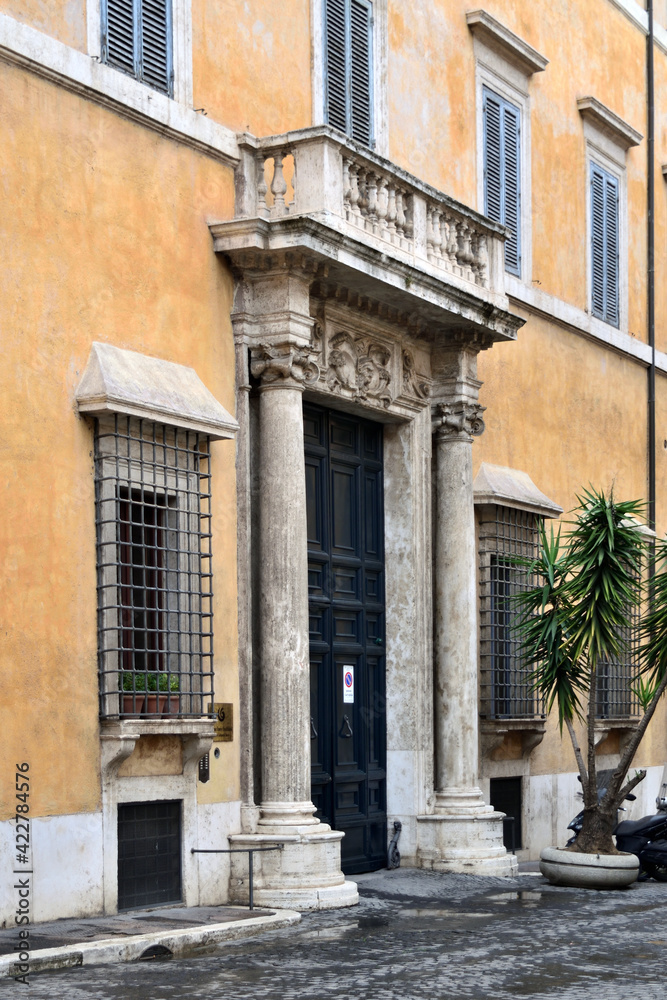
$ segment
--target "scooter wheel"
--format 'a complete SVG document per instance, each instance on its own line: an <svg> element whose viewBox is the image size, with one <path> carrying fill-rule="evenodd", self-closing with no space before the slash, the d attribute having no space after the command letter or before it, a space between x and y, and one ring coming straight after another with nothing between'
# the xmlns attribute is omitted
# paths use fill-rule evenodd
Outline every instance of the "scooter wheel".
<svg viewBox="0 0 667 1000"><path fill-rule="evenodd" d="M667 865L651 864L653 865L647 866L648 875L657 881L662 882L667 882Z"/></svg>

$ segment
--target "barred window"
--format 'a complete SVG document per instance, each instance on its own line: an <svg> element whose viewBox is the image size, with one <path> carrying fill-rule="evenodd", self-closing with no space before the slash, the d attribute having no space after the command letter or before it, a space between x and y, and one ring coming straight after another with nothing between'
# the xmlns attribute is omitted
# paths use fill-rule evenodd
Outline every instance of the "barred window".
<svg viewBox="0 0 667 1000"><path fill-rule="evenodd" d="M634 607L629 610L629 628L619 631L622 647L620 656L603 660L598 663L596 685L596 718L601 719L622 719L639 715L639 703L632 686L638 675L638 665L640 640L639 635L639 625L640 611L638 607Z"/></svg>
<svg viewBox="0 0 667 1000"><path fill-rule="evenodd" d="M520 654L521 638L513 627L517 616L510 598L530 583L526 569L515 564L516 557L532 560L538 553L540 515L526 511L497 505L479 506L480 629L481 715L487 718L533 718L544 715L543 699L532 689L530 678L531 666Z"/></svg>
<svg viewBox="0 0 667 1000"><path fill-rule="evenodd" d="M95 420L95 466L98 596L98 655L100 682L100 711L103 718L123 716L202 716L213 701L213 648L211 563L211 506L209 440L205 435L118 414Z"/></svg>

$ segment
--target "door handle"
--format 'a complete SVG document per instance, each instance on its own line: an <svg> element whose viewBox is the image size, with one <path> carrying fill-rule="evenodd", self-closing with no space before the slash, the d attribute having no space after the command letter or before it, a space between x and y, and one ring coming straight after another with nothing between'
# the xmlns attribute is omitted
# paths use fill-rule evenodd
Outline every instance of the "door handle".
<svg viewBox="0 0 667 1000"><path fill-rule="evenodd" d="M311 740L315 739L318 737L318 733L315 727L314 720L312 716L310 718L311 736Z"/></svg>
<svg viewBox="0 0 667 1000"><path fill-rule="evenodd" d="M339 734L340 738L350 738L353 736L353 732L347 713L343 717L343 722Z"/></svg>

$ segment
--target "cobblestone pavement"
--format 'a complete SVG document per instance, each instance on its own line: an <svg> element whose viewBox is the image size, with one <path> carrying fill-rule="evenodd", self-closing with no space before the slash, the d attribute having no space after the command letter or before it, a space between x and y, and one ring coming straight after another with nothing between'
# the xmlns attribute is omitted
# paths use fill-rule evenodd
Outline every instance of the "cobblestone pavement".
<svg viewBox="0 0 667 1000"><path fill-rule="evenodd" d="M539 877L489 878L401 870L360 877L361 905L352 909L305 914L301 924L185 959L75 969L32 976L28 989L13 983L0 984L0 1000L7 996L37 1000L263 1000L458 1000L473 998L553 1000L664 1000L664 968L667 955L667 885L649 882L616 892L555 888Z"/></svg>

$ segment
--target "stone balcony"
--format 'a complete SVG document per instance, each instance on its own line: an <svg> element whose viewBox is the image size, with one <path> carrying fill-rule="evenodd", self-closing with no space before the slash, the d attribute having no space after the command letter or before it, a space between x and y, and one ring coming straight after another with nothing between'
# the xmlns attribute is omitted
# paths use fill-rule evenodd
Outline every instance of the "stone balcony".
<svg viewBox="0 0 667 1000"><path fill-rule="evenodd" d="M509 231L326 125L263 138L245 134L239 136L240 161L236 177L235 219L210 226L216 250L248 267L247 252L305 251L316 268L355 295L366 296L404 314L415 315L422 327L483 330L490 340L516 339L517 318L508 316L508 303L504 290L503 243Z"/></svg>

